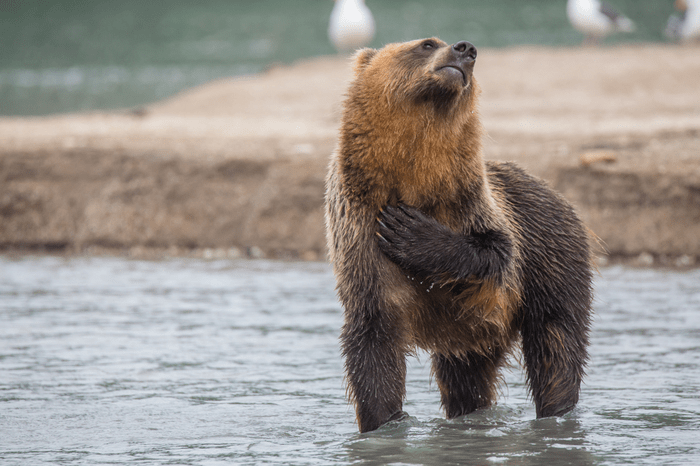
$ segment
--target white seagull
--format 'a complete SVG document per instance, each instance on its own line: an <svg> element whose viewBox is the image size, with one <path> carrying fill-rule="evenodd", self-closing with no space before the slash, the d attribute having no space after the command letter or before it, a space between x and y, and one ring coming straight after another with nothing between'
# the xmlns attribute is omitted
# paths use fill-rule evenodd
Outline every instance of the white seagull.
<svg viewBox="0 0 700 466"><path fill-rule="evenodd" d="M700 0L676 0L675 5L676 9L681 11L681 16L673 15L669 18L665 32L666 36L674 40L685 42L700 38Z"/></svg>
<svg viewBox="0 0 700 466"><path fill-rule="evenodd" d="M573 27L584 34L587 42L597 43L604 37L613 32L631 32L635 30L635 25L631 20L618 12L605 2L598 0L568 0L567 7L567 16Z"/></svg>
<svg viewBox="0 0 700 466"><path fill-rule="evenodd" d="M375 33L375 23L370 10L365 4L364 0L337 0L331 14L329 23L328 34L331 41L337 50L342 53L351 52L361 47L368 45L374 37Z"/></svg>

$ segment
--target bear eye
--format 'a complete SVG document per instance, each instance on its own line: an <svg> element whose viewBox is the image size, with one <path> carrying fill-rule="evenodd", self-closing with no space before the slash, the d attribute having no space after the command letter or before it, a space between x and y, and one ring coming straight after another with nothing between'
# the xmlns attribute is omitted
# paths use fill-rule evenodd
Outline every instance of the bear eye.
<svg viewBox="0 0 700 466"><path fill-rule="evenodd" d="M422 49L425 50L432 50L436 48L436 43L430 40L429 40L422 43Z"/></svg>

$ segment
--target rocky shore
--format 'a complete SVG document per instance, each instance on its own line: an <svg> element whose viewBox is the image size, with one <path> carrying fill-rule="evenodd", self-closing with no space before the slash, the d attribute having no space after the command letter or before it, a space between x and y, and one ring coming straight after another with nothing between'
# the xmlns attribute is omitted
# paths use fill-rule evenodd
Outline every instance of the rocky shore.
<svg viewBox="0 0 700 466"><path fill-rule="evenodd" d="M211 258L244 256L318 260L326 258L322 203L327 162L337 137L343 93L352 74L347 57L323 57L284 67L276 67L261 75L213 82L143 108L107 113L71 114L29 118L0 118L0 250L127 254L140 257L195 255ZM486 158L515 161L553 185L575 205L588 225L601 239L608 253L600 262L623 260L641 265L700 266L700 47L656 44L599 48L521 48L480 50L475 73L482 88L481 113L489 136L485 144Z"/></svg>

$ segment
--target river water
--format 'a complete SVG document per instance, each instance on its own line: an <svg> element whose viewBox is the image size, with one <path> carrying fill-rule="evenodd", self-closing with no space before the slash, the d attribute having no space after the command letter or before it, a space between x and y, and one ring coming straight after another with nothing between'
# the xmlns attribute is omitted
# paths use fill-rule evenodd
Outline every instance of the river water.
<svg viewBox="0 0 700 466"><path fill-rule="evenodd" d="M165 2L134 0L1 0L0 9L0 115L38 115L61 112L134 107L168 97L184 89L218 78L259 72L271 64L292 62L301 58L335 53L327 37L328 20L333 6L332 0L169 0ZM571 27L565 15L566 0L436 0L431 2L396 0L366 0L376 19L377 34L372 46L436 35L450 43L470 39L478 48L525 45L570 46L579 44L583 36ZM606 43L665 41L663 34L667 19L674 11L672 0L611 0L615 7L629 15L638 25L633 34L618 34L606 39Z"/></svg>
<svg viewBox="0 0 700 466"><path fill-rule="evenodd" d="M406 410L411 417L368 434L358 435L353 412L345 400L338 336L342 318L329 265L321 263L292 263L265 261L206 261L198 260L136 261L117 258L0 257L0 465L182 464L187 465L247 464L322 465L368 464L439 465L700 464L700 270L681 272L605 267L597 279L596 315L591 346L592 358L578 408L563 418L536 420L517 361L505 375L507 384L496 406L456 420L446 421L440 412L437 386L431 382L427 355L409 359Z"/></svg>

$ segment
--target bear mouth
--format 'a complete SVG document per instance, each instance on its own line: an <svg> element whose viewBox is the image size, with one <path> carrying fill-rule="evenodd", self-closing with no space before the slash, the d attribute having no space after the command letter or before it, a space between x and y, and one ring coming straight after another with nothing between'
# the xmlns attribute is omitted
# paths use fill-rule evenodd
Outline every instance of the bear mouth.
<svg viewBox="0 0 700 466"><path fill-rule="evenodd" d="M446 73L448 77L455 78L459 77L464 85L466 86L467 82L466 74L465 74L464 70L457 66L453 65L446 65L439 68L435 71L441 72L442 71Z"/></svg>

